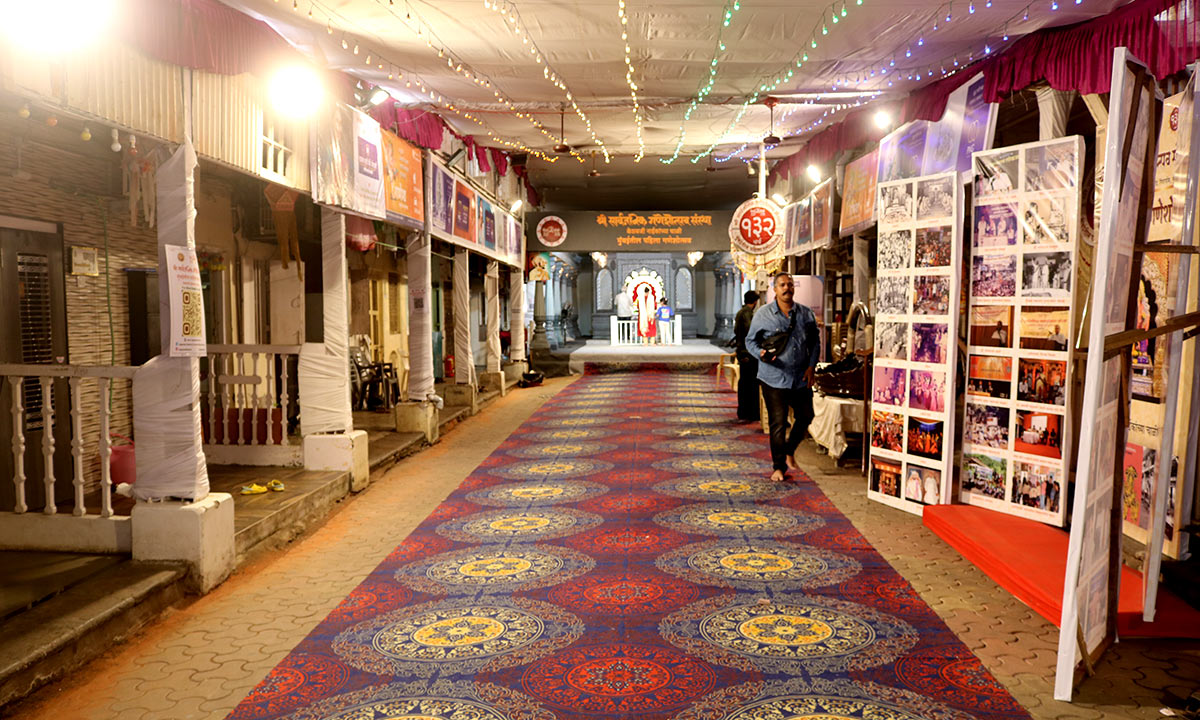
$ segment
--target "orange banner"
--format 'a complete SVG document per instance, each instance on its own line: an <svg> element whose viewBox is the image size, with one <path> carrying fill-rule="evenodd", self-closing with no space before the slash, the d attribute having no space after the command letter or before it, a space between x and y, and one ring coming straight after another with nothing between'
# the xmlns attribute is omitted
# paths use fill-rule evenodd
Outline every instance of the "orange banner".
<svg viewBox="0 0 1200 720"><path fill-rule="evenodd" d="M382 139L384 162L385 203L387 214L424 222L424 205L422 175L422 153L420 149L412 145L390 132L382 131Z"/></svg>

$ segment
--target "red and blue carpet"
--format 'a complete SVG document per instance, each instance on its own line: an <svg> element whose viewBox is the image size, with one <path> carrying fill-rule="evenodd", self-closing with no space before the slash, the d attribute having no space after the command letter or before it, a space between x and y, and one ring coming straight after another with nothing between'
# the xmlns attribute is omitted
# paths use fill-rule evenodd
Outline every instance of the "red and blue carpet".
<svg viewBox="0 0 1200 720"><path fill-rule="evenodd" d="M1028 718L1024 710L807 477L778 486L765 480L770 464L766 438L752 425L734 425L733 393L714 391L712 375L650 366L619 373L592 372L552 399L495 452L235 709L230 718L317 720L550 720L564 718L763 720L814 719L888 720Z"/></svg>

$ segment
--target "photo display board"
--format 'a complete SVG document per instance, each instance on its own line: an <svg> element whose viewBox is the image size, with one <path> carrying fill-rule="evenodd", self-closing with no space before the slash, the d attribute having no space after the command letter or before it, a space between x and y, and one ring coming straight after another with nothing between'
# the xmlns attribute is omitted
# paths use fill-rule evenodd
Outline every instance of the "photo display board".
<svg viewBox="0 0 1200 720"><path fill-rule="evenodd" d="M872 386L871 461L868 489L869 498L919 514L923 505L949 503L952 471L959 301L961 294L961 187L954 172L879 184L877 205L878 235L876 345Z"/></svg>
<svg viewBox="0 0 1200 720"><path fill-rule="evenodd" d="M975 191L971 220L967 383L964 415L961 501L1060 526L1065 523L1065 501L1072 421L1070 414L1073 370L1074 292L1081 195L1079 181L1084 155L1083 139L1077 136L974 153Z"/></svg>

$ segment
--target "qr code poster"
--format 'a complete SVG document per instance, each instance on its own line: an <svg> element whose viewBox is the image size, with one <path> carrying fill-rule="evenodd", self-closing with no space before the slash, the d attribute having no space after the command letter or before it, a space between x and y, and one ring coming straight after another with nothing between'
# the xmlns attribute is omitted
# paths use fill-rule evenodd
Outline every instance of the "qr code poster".
<svg viewBox="0 0 1200 720"><path fill-rule="evenodd" d="M868 485L868 498L918 514L925 505L949 502L952 473L958 326L962 276L961 251L961 187L954 172L878 183L877 196L878 231L876 301L876 352L872 383L871 454L873 470Z"/></svg>
<svg viewBox="0 0 1200 720"><path fill-rule="evenodd" d="M168 282L168 298L170 306L171 329L169 351L170 357L204 357L207 351L202 281L195 250L186 246L164 245L163 250Z"/></svg>

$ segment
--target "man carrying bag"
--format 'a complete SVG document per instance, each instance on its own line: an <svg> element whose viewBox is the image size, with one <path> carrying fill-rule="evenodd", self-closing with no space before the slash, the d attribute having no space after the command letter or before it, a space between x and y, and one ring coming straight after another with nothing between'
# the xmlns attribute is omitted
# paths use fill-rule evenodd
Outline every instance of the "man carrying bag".
<svg viewBox="0 0 1200 720"><path fill-rule="evenodd" d="M794 284L790 274L781 272L774 277L775 301L761 308L755 313L746 338L746 349L759 359L757 376L761 387L768 415L773 470L771 481L784 481L788 468L798 469L793 455L804 437L813 418L812 388L816 364L819 360L820 346L815 316L809 308L794 303ZM795 424L788 430L788 410L795 413Z"/></svg>

